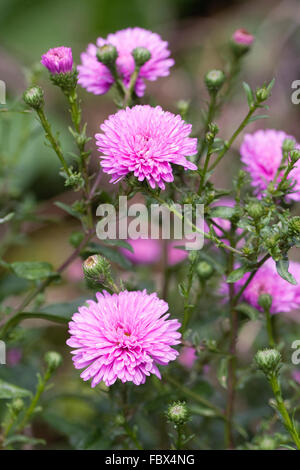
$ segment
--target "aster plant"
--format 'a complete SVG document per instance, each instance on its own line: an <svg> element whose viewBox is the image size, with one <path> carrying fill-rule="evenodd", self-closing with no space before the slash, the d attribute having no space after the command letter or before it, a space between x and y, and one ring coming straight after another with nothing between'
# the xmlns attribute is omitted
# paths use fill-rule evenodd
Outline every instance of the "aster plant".
<svg viewBox="0 0 300 470"><path fill-rule="evenodd" d="M0 396L4 401L0 446L5 449L46 444L33 436L36 414L50 426L69 437L70 445L76 448L142 449L149 448L196 449L200 448L259 449L286 447L300 450L299 423L299 374L289 359L291 340L299 338L300 280L300 263L289 260L290 249L300 245L300 218L293 213L300 199L299 143L286 130L254 129L252 122L268 117L261 113L271 95L274 80L254 89L238 80L243 63L254 44L254 36L240 28L228 40L225 70L202 71L208 100L203 112L202 132L194 124L189 104L178 96L178 104L170 110L153 103L147 94L147 82L161 80L169 75L174 64L168 43L155 33L135 26L100 37L81 54L79 64L75 66L71 48L63 46L50 49L40 59L57 93L62 92L70 121L68 125L73 146L71 155L65 141L61 142L48 115L48 99L33 72L19 111L34 115L52 153L59 161L59 175L73 202L56 201L56 205L77 223L69 240L72 251L55 269L47 262L11 260L6 254L8 247L20 242L19 235L25 223L37 219L38 207L10 194L11 202L3 206L0 221L6 228L0 262L3 274L1 291L8 290L8 300L1 304L0 338L7 347L27 347L36 336L36 322L22 324L28 318L63 324L65 339L58 346L60 353L52 351L45 356L46 370L39 375L35 393L26 388L26 382L7 374L0 381ZM179 204L204 205L204 230L190 222L192 229L205 237L202 250L187 251L182 240L159 240L143 237L136 239L99 240L96 236L96 206L108 202L118 211L120 194L131 201L136 197L148 204L159 204L185 223L185 216L175 208ZM82 277L71 292L80 291L81 296L68 302L47 304L48 287L65 283L64 273L79 259L83 265ZM101 95L108 93L117 109L98 126L95 136L91 135L92 124L83 122L84 101L87 91L101 107ZM226 136L216 123L234 92L243 86L245 94L245 115L241 122L233 122L231 135ZM217 187L214 175L220 164L231 166L239 167L228 189ZM76 401L71 414L78 416L71 426L60 405L65 396ZM65 373L54 378L59 392L47 391L47 384L59 365ZM238 156L235 151L239 137L241 142ZM168 436L170 426L177 432ZM91 166L93 150L96 162ZM102 183L108 174L110 182ZM30 367L38 368L36 360Z"/></svg>

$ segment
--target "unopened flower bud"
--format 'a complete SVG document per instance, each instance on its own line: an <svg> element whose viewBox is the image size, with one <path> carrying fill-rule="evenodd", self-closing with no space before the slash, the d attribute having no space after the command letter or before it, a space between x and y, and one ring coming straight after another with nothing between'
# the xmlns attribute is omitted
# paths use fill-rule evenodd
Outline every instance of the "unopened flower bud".
<svg viewBox="0 0 300 470"><path fill-rule="evenodd" d="M231 47L233 52L235 56L240 57L247 53L250 49L254 41L254 36L244 29L239 29L234 32L234 33L231 40Z"/></svg>
<svg viewBox="0 0 300 470"><path fill-rule="evenodd" d="M62 355L54 351L50 351L46 353L44 359L50 370L52 372L60 366L62 362Z"/></svg>
<svg viewBox="0 0 300 470"><path fill-rule="evenodd" d="M258 304L265 310L269 311L272 305L272 296L266 293L265 294L261 294L258 299Z"/></svg>
<svg viewBox="0 0 300 470"><path fill-rule="evenodd" d="M189 109L190 103L188 100L179 100L177 103L177 108L179 113L184 120L186 118Z"/></svg>
<svg viewBox="0 0 300 470"><path fill-rule="evenodd" d="M281 366L281 355L279 351L275 349L264 349L266 350L261 350L257 352L254 358L256 364L259 369L269 378L278 375L279 370Z"/></svg>
<svg viewBox="0 0 300 470"><path fill-rule="evenodd" d="M112 279L111 274L111 267L109 261L105 258L100 255L96 254L91 256L90 256L84 261L83 265L83 269L85 277L88 283L91 287L95 287L104 284L110 283Z"/></svg>
<svg viewBox="0 0 300 470"><path fill-rule="evenodd" d="M258 102L262 102L267 100L270 94L266 87L261 87L256 90L256 98Z"/></svg>
<svg viewBox="0 0 300 470"><path fill-rule="evenodd" d="M97 49L96 56L99 62L103 63L104 65L109 66L114 65L118 56L118 53L116 47L111 44L105 44Z"/></svg>
<svg viewBox="0 0 300 470"><path fill-rule="evenodd" d="M258 219L263 216L264 212L264 209L262 205L258 202L250 202L246 207L247 212L251 218L252 217L254 219Z"/></svg>
<svg viewBox="0 0 300 470"><path fill-rule="evenodd" d="M300 158L300 150L295 149L290 152L290 158L292 163L296 163Z"/></svg>
<svg viewBox="0 0 300 470"><path fill-rule="evenodd" d="M254 40L255 39L253 35L250 34L247 30L243 29L239 29L235 31L232 37L233 39L236 43L245 45L250 46L253 44Z"/></svg>
<svg viewBox="0 0 300 470"><path fill-rule="evenodd" d="M221 88L224 83L225 79L225 76L222 70L211 70L206 74L205 79L205 83L208 90L210 94L216 94Z"/></svg>
<svg viewBox="0 0 300 470"><path fill-rule="evenodd" d="M290 235L294 235L295 236L300 234L300 216L294 216L296 217L292 217L288 222L288 230Z"/></svg>
<svg viewBox="0 0 300 470"><path fill-rule="evenodd" d="M291 139L288 138L283 141L282 150L286 152L289 152L293 150L295 146L295 141L292 139Z"/></svg>
<svg viewBox="0 0 300 470"><path fill-rule="evenodd" d="M170 404L168 408L167 415L168 420L178 426L178 425L182 425L186 423L188 421L189 417L189 413L185 402L178 401L171 404Z"/></svg>
<svg viewBox="0 0 300 470"><path fill-rule="evenodd" d="M18 414L23 410L24 406L24 401L20 398L15 398L11 403L11 409L15 412L13 413Z"/></svg>
<svg viewBox="0 0 300 470"><path fill-rule="evenodd" d="M197 266L196 270L198 275L201 280L207 280L213 275L214 269L212 265L206 261L200 261Z"/></svg>
<svg viewBox="0 0 300 470"><path fill-rule="evenodd" d="M25 91L23 95L23 99L26 104L32 108L36 109L40 109L44 104L44 93L41 87L37 86L32 86L34 87L29 88Z"/></svg>
<svg viewBox="0 0 300 470"><path fill-rule="evenodd" d="M133 49L132 53L131 53L134 59L135 63L137 67L142 67L146 62L150 60L151 56L151 54L149 50L143 47L138 47L134 49Z"/></svg>

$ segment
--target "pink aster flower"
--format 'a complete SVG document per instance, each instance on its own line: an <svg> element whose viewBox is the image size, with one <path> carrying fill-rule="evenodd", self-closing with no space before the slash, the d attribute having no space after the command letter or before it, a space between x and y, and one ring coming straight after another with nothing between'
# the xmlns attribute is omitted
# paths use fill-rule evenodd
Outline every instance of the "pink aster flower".
<svg viewBox="0 0 300 470"><path fill-rule="evenodd" d="M183 366L190 369L192 368L197 358L196 353L196 351L194 347L189 347L185 346L184 349L183 347L178 358L178 362Z"/></svg>
<svg viewBox="0 0 300 470"><path fill-rule="evenodd" d="M266 293L272 296L272 304L270 312L274 314L281 312L288 312L296 309L300 307L300 284L296 285L293 285L281 278L277 272L275 263L272 259L268 259L258 271L250 283L246 288L242 296L244 300L257 309L261 311L262 309L258 303L259 296ZM290 261L289 270L299 284L300 281L300 263ZM235 287L236 293L244 285L249 276L248 272L240 280L235 283ZM221 288L221 293L226 294L228 293L228 284L224 282Z"/></svg>
<svg viewBox="0 0 300 470"><path fill-rule="evenodd" d="M118 378L123 382L131 381L137 385L143 384L149 375L153 374L161 378L157 365L166 365L175 358L179 353L170 346L179 344L181 335L177 331L181 324L176 319L168 320L168 303L158 298L156 293L148 295L145 290L132 292L124 291L112 295L106 292L96 294L97 301L89 300L86 305L79 308L79 312L74 314L69 324L71 337L67 340L67 344L76 350L72 351L75 368L80 369L85 369L80 376L86 381L92 378L92 388L102 381L108 386L112 385Z"/></svg>
<svg viewBox="0 0 300 470"><path fill-rule="evenodd" d="M42 55L41 63L48 69L50 73L54 74L71 72L73 67L73 63L72 52L71 48L62 46L60 47L50 49L46 54Z"/></svg>
<svg viewBox="0 0 300 470"><path fill-rule="evenodd" d="M128 249L121 247L120 250L129 260L136 264L153 264L159 261L161 256L161 246L159 240L155 239L144 239L140 238L135 240L128 239L127 241L132 247L134 251L132 254Z"/></svg>
<svg viewBox="0 0 300 470"><path fill-rule="evenodd" d="M254 36L244 29L239 29L235 31L232 37L234 41L238 44L244 45L247 46L251 46L254 41Z"/></svg>
<svg viewBox="0 0 300 470"><path fill-rule="evenodd" d="M240 149L241 157L241 161L245 164L245 169L249 172L252 179L251 185L255 188L256 195L261 196L275 176L278 168L282 160L282 147L284 140L288 138L295 140L294 137L288 135L282 131L268 129L266 130L259 130L251 134L246 134ZM300 201L300 164L298 161L296 166L292 171L289 176L293 183L296 183L293 188L293 192L287 196L288 200Z"/></svg>
<svg viewBox="0 0 300 470"><path fill-rule="evenodd" d="M138 96L143 96L145 89L144 79L154 81L159 77L163 77L169 75L169 68L174 65L174 60L169 57L170 53L167 42L163 41L159 35L138 27L134 27L119 31L113 34L109 34L106 39L102 38L98 38L96 44L89 44L87 51L81 54L82 65L78 65L79 77L78 83L89 91L97 95L106 93L114 82L114 80L108 68L97 60L96 55L97 48L105 45L110 44L116 47L118 53L118 57L116 61L117 70L122 79L125 86L129 85L130 78L135 68L135 63L131 54L133 50L138 47L142 47L149 50L151 57L140 69L137 81L136 80L135 91Z"/></svg>
<svg viewBox="0 0 300 470"><path fill-rule="evenodd" d="M191 125L184 122L180 116L162 110L160 106L154 108L148 105L138 105L131 108L126 108L109 117L100 127L103 133L95 135L98 150L102 153L101 164L104 172L112 175L110 182L116 183L128 174L133 173L141 182L146 178L152 188L158 187L165 189L165 183L174 181L171 164L182 165L185 169L196 170L197 166L189 161L184 157L195 155L197 151L197 139L189 137L191 130Z"/></svg>

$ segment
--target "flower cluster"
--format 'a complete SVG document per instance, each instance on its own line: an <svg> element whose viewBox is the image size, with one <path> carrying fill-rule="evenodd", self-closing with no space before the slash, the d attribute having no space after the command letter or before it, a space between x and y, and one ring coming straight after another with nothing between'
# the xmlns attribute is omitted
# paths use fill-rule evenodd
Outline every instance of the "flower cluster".
<svg viewBox="0 0 300 470"><path fill-rule="evenodd" d="M86 52L82 53L81 58L82 64L78 66L79 76L79 84L90 92L97 95L106 93L115 81L115 79L107 66L97 60L97 49L107 45L112 45L117 49L116 69L126 88L128 87L131 76L135 68L135 62L132 53L135 48L146 48L150 53L150 59L140 68L137 80L135 86L135 94L140 97L144 95L145 89L144 79L153 81L160 77L168 76L170 67L174 65L174 60L170 58L170 53L168 49L168 43L162 40L159 35L138 27L134 27L119 31L113 34L109 34L106 39L102 38L98 38L96 44L89 44Z"/></svg>
<svg viewBox="0 0 300 470"><path fill-rule="evenodd" d="M153 374L160 378L160 374L157 365L165 365L176 358L178 352L171 347L180 343L179 322L175 319L169 320L168 305L165 301L159 299L155 293L148 295L145 291L123 292L111 295L105 292L96 294L97 301L89 300L86 306L80 307L78 313L74 314L69 325L71 338L66 341L68 345L74 349L74 364L77 369L86 369L80 375L85 381L91 379L93 388L102 381L108 386L112 385L118 378L123 382L131 381L137 385L143 384L149 375Z"/></svg>

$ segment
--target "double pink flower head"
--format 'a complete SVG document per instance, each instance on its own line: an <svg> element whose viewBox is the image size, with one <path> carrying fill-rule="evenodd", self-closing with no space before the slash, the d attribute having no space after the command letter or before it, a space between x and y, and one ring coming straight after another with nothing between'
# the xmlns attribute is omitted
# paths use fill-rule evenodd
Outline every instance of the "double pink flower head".
<svg viewBox="0 0 300 470"><path fill-rule="evenodd" d="M124 291L112 295L104 291L96 294L96 301L92 300L87 301L87 305L79 308L78 313L74 314L69 325L70 338L66 341L70 347L75 348L72 352L75 369L86 369L80 374L84 381L92 379L92 388L102 381L109 387L118 379L124 382L130 381L137 385L143 384L148 376L153 374L160 378L159 365L165 365L177 358L178 352L171 347L179 344L181 335L177 330L181 324L175 319L168 319L168 303L158 298L156 293L149 294L145 291L136 291L132 292Z"/></svg>
<svg viewBox="0 0 300 470"><path fill-rule="evenodd" d="M197 139L189 137L192 126L188 124L179 116L163 110L160 106L152 107L148 105L138 105L131 108L126 108L109 117L100 127L102 133L96 134L96 144L102 155L101 164L104 172L110 174L112 183L117 183L127 175L132 174L140 181L147 180L152 188L158 187L164 190L166 182L172 182L174 178L172 168L172 164L180 165L186 169L196 170L197 166L185 157L197 154Z"/></svg>

